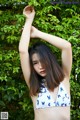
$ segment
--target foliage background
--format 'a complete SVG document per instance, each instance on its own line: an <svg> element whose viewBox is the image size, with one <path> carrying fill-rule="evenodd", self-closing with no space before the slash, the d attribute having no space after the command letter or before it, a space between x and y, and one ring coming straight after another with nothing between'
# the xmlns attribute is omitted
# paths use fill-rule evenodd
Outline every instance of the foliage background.
<svg viewBox="0 0 80 120"><path fill-rule="evenodd" d="M8 111L9 115L9 120L33 120L34 116L33 108L31 98L30 100L29 91L27 86L25 83L20 65L18 46L21 34L21 29L24 24L25 19L23 15L22 16L23 8L27 5L33 5L35 8L36 14L35 19L33 23L34 26L41 30L51 34L59 36L71 42L72 46L73 54L73 59L72 72L70 81L71 89L71 120L80 120L80 69L80 4L62 4L64 3L58 4L54 4L49 0L1 0L0 3L0 26L1 24L0 31L0 112L3 111ZM50 46L52 50L56 53L57 57L60 55L60 51L55 48L51 46ZM32 40L31 43L35 42L35 40Z"/></svg>

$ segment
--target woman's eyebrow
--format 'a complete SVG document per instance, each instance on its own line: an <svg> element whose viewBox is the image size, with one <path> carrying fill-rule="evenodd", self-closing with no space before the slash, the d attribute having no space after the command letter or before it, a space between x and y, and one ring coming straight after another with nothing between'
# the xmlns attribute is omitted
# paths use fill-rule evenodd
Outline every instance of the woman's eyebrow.
<svg viewBox="0 0 80 120"><path fill-rule="evenodd" d="M37 62L39 60L32 60L32 62Z"/></svg>

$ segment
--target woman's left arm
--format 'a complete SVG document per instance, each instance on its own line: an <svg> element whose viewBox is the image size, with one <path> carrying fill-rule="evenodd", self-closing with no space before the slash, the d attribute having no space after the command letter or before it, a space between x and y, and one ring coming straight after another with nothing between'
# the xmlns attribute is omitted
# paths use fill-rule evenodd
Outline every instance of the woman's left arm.
<svg viewBox="0 0 80 120"><path fill-rule="evenodd" d="M62 67L66 77L69 78L70 76L72 65L72 52L71 43L59 37L45 33L40 31L34 27L32 25L31 33L31 37L34 37L32 38L37 37L43 39L43 40L48 42L58 48L61 49L62 53L61 57L62 55Z"/></svg>

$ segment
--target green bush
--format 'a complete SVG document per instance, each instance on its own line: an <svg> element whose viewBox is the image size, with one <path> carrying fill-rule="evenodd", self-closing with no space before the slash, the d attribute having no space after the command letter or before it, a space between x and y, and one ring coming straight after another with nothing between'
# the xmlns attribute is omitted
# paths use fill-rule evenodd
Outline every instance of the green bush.
<svg viewBox="0 0 80 120"><path fill-rule="evenodd" d="M51 4L50 0L38 0L30 0L26 2L26 0L22 1L23 0L14 0L16 1L11 0L7 1L8 0L1 0L0 5L1 3L0 10L0 26L1 24L0 31L0 37L1 35L0 42L0 111L8 111L9 113L9 119L12 120L33 120L34 116L32 102L29 95L29 91L24 79L20 65L20 61L19 57L18 46L21 34L21 29L24 24L25 19L23 15L22 16L23 8L27 5L33 5L35 8L36 12L35 19L33 23L34 26L41 30L51 34L59 36L71 42L72 46L73 54L73 61L71 77L70 81L71 87L71 120L79 120L80 118L80 100L79 102L80 96L80 79L79 81L80 75L80 58L79 60L80 52L80 5L76 4L71 5L61 4L54 4L56 5ZM58 49L50 45L51 49L57 54L57 57L61 55ZM33 44L34 40L31 40L31 45Z"/></svg>

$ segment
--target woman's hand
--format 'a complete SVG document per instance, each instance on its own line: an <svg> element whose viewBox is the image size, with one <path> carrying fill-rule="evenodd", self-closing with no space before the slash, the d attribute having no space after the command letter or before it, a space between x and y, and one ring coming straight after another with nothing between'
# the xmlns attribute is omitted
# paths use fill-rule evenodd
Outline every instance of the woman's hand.
<svg viewBox="0 0 80 120"><path fill-rule="evenodd" d="M33 21L35 14L35 12L33 7L31 6L26 6L23 10L23 16L24 14L27 19L32 19Z"/></svg>
<svg viewBox="0 0 80 120"><path fill-rule="evenodd" d="M33 38L39 37L38 36L39 32L38 34L39 30L38 29L33 26L32 25L31 30L30 37Z"/></svg>

